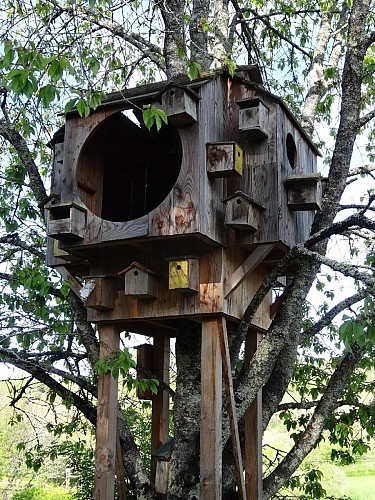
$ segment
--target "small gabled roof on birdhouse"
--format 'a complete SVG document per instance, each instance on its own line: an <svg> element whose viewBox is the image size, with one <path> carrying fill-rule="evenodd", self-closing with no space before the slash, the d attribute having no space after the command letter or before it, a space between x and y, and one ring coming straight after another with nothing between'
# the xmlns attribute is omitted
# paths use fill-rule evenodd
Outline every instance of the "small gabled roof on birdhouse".
<svg viewBox="0 0 375 500"><path fill-rule="evenodd" d="M155 272L141 264L135 261L134 260L129 266L118 272L118 275L121 275L126 273L132 269L134 269L134 268L155 276L156 274Z"/></svg>
<svg viewBox="0 0 375 500"><path fill-rule="evenodd" d="M180 89L187 93L188 94L196 101L202 100L199 94L193 90L190 86L185 84L181 84L173 80L171 81L170 81L165 84L163 89L155 96L156 100L160 100L161 96L166 92L169 90L174 89Z"/></svg>
<svg viewBox="0 0 375 500"><path fill-rule="evenodd" d="M221 201L225 204L229 201L237 197L239 197L243 199L249 203L256 205L259 208L264 210L266 207L258 201L255 200L251 197L245 193L239 190Z"/></svg>
<svg viewBox="0 0 375 500"><path fill-rule="evenodd" d="M319 181L323 180L322 175L319 173L305 173L303 174L297 174L289 175L285 181L284 180L285 184L304 183L316 183Z"/></svg>
<svg viewBox="0 0 375 500"><path fill-rule="evenodd" d="M161 445L158 449L153 452L152 453L152 457L154 457L158 459L159 460L165 461L169 461L174 450L174 442L175 442L174 438L170 438L170 439Z"/></svg>

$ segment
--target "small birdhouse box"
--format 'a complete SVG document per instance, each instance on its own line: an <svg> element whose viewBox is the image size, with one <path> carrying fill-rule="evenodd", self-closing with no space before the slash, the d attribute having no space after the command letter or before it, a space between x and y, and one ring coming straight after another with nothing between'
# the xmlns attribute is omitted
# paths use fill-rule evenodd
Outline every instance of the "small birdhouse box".
<svg viewBox="0 0 375 500"><path fill-rule="evenodd" d="M234 142L223 143L207 143L207 173L213 177L221 177L238 176L242 175L243 169L243 151L239 145Z"/></svg>
<svg viewBox="0 0 375 500"><path fill-rule="evenodd" d="M199 100L199 96L193 92L185 88L177 86L172 84L163 91L161 95L161 107L166 113L169 122L176 126L180 126L189 125L197 121L197 101Z"/></svg>
<svg viewBox="0 0 375 500"><path fill-rule="evenodd" d="M86 282L80 292L81 297L86 307L102 311L113 309L116 295L119 287L119 281L117 277L113 276L90 276L85 278Z"/></svg>
<svg viewBox="0 0 375 500"><path fill-rule="evenodd" d="M154 346L151 344L143 344L136 347L137 353L137 380L142 380L150 378L150 374L153 370L153 366ZM145 400L151 400L153 396L151 390L142 390L139 388L137 388L137 398Z"/></svg>
<svg viewBox="0 0 375 500"><path fill-rule="evenodd" d="M157 297L157 280L154 272L134 261L131 265L118 273L120 275L124 275L124 281L125 285L124 290L125 295L127 295L142 299L153 299Z"/></svg>
<svg viewBox="0 0 375 500"><path fill-rule="evenodd" d="M289 208L294 211L320 210L322 194L322 179L320 174L314 173L308 174L289 175L285 182L287 190L288 201L287 202Z"/></svg>
<svg viewBox="0 0 375 500"><path fill-rule="evenodd" d="M169 261L169 289L179 291L183 293L195 292L199 292L199 260L196 258L181 258L181 259Z"/></svg>
<svg viewBox="0 0 375 500"><path fill-rule="evenodd" d="M171 458L174 447L174 439L172 438L167 441L161 445L162 446L152 453L152 457L157 458L156 464L155 487L156 493L163 494L167 494L168 492L169 481L171 462Z"/></svg>
<svg viewBox="0 0 375 500"><path fill-rule="evenodd" d="M258 228L259 222L259 212L265 208L253 200L243 192L238 191L222 201L225 203L225 226L238 230L255 232Z"/></svg>
<svg viewBox="0 0 375 500"><path fill-rule="evenodd" d="M84 237L86 217L86 210L80 206L73 203L68 203L66 204L60 204L55 206L52 204L45 207L47 210L47 235L58 240L70 240L81 239Z"/></svg>
<svg viewBox="0 0 375 500"><path fill-rule="evenodd" d="M258 98L253 98L236 101L240 108L239 115L239 129L248 139L257 140L266 139L268 136L268 123L269 111L266 105Z"/></svg>

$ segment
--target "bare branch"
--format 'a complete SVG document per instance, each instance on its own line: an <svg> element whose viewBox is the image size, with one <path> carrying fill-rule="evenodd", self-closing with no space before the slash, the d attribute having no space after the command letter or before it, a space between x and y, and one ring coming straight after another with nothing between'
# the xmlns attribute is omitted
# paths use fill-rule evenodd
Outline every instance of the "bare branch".
<svg viewBox="0 0 375 500"><path fill-rule="evenodd" d="M14 125L6 120L4 119L0 121L0 135L12 145L16 151L20 159L24 165L28 173L30 181L30 186L33 192L35 198L38 205L42 205L47 196L47 194L37 166L34 161L33 157L25 140L17 130ZM41 209L41 215L44 219L44 211Z"/></svg>
<svg viewBox="0 0 375 500"><path fill-rule="evenodd" d="M356 345L354 345L352 351L345 356L334 372L321 399L318 404L305 430L299 440L276 468L264 481L264 498L269 499L279 489L296 470L304 459L314 447L320 436L329 418L345 388L348 381L361 357L361 349Z"/></svg>
<svg viewBox="0 0 375 500"><path fill-rule="evenodd" d="M28 251L34 255L44 260L45 258L45 253L41 251L37 248L35 246L31 246L26 243L20 239L17 233L13 233L7 235L0 238L0 244L9 244L14 246L23 250L27 250Z"/></svg>
<svg viewBox="0 0 375 500"><path fill-rule="evenodd" d="M95 16L93 10L89 8L85 8L82 4L75 8L75 4L59 2L56 0L49 0L60 12L60 13L65 12L71 16L80 18L108 31L114 35L128 42L139 50L151 60L158 67L164 71L164 67L161 65L162 55L162 51L160 47L152 43L138 34L125 29L122 25L112 20L104 18L102 14Z"/></svg>
<svg viewBox="0 0 375 500"><path fill-rule="evenodd" d="M360 124L359 122L360 127L362 127L366 125L368 123L373 119L375 118L375 110L372 110L372 111L368 113L360 118Z"/></svg>
<svg viewBox="0 0 375 500"><path fill-rule="evenodd" d="M373 272L373 269L367 266L356 266L336 261L316 252L311 251L307 249L301 245L298 251L301 256L304 256L311 260L321 264L323 264L332 269L339 272L344 275L363 282L367 286L372 288L375 284L375 278L373 274L361 272L359 268L365 268Z"/></svg>
<svg viewBox="0 0 375 500"><path fill-rule="evenodd" d="M337 304L332 308L319 320L313 325L302 333L302 338L308 338L319 333L325 327L331 324L333 319L342 312L371 294L374 295L374 291L370 288L365 288L358 293L347 298L343 300Z"/></svg>
<svg viewBox="0 0 375 500"><path fill-rule="evenodd" d="M329 227L313 234L304 244L305 248L310 248L320 242L334 235L342 234L350 228L353 227L359 227L365 229L375 230L375 221L372 220L366 217L361 213L367 210L369 206L369 204L363 208L360 213L353 214L346 219L342 221L337 222L333 224ZM373 201L371 196L369 202L370 203Z"/></svg>
<svg viewBox="0 0 375 500"><path fill-rule="evenodd" d="M370 164L355 168L349 170L348 177L353 177L351 176L370 174L370 173L375 171L375 163L370 163Z"/></svg>
<svg viewBox="0 0 375 500"><path fill-rule="evenodd" d="M312 54L303 49L303 48L284 35L284 34L274 27L266 16L262 16L258 17L258 13L253 9L248 8L245 9L258 19L271 31L277 35L280 39L285 41L292 47L300 52L304 55L309 59L312 59ZM242 10L237 1L238 0L230 0L237 13L240 20L244 19L243 17Z"/></svg>

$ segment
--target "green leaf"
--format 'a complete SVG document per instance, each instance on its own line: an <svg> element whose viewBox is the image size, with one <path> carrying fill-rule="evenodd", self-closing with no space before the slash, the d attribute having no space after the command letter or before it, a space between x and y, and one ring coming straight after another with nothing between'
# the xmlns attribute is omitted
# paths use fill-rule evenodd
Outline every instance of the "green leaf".
<svg viewBox="0 0 375 500"><path fill-rule="evenodd" d="M191 62L188 66L188 76L190 80L193 80L199 77L201 73L201 69L202 69L200 64L195 62Z"/></svg>
<svg viewBox="0 0 375 500"><path fill-rule="evenodd" d="M88 105L86 100L81 98L82 99L79 99L76 107L80 117L88 117L90 113L90 109Z"/></svg>
<svg viewBox="0 0 375 500"><path fill-rule="evenodd" d="M150 106L143 110L143 120L147 128L150 130L153 125L155 124L158 132L162 126L163 122L166 124L168 123L168 119L166 114L164 111L153 106Z"/></svg>
<svg viewBox="0 0 375 500"><path fill-rule="evenodd" d="M153 111L153 108L150 107L150 108L144 110L142 114L144 123L146 127L150 130L152 126L154 123L155 119Z"/></svg>
<svg viewBox="0 0 375 500"><path fill-rule="evenodd" d="M76 105L79 98L77 96L76 98L70 99L66 104L64 110L65 114L72 110Z"/></svg>
<svg viewBox="0 0 375 500"><path fill-rule="evenodd" d="M55 99L56 93L56 88L54 85L48 84L39 89L38 96L43 105L43 106L48 107L49 104Z"/></svg>

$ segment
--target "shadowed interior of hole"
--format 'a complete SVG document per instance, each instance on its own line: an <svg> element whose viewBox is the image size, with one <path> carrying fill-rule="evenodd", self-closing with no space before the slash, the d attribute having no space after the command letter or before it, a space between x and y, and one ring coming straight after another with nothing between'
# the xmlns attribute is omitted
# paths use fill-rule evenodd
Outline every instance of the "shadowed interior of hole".
<svg viewBox="0 0 375 500"><path fill-rule="evenodd" d="M292 168L296 168L297 158L297 151L295 142L292 135L289 132L287 135L286 142L286 146L287 156L289 163Z"/></svg>
<svg viewBox="0 0 375 500"><path fill-rule="evenodd" d="M153 127L150 131L141 123L137 124L122 113L116 113L103 121L94 131L84 145L78 162L77 179L80 190L81 199L94 214L104 219L117 222L132 220L147 214L162 202L174 186L180 171L182 156L182 146L178 131L170 125L163 125L158 133Z"/></svg>

